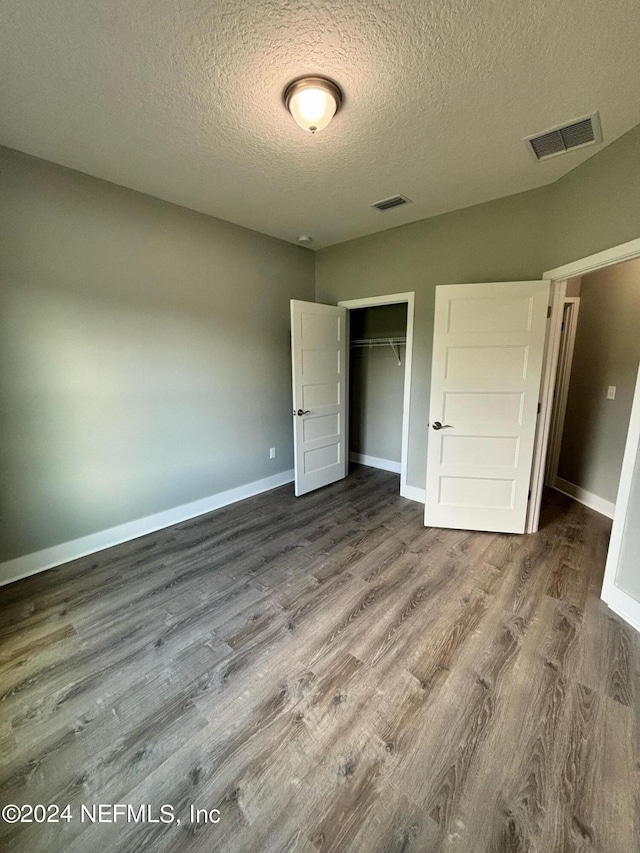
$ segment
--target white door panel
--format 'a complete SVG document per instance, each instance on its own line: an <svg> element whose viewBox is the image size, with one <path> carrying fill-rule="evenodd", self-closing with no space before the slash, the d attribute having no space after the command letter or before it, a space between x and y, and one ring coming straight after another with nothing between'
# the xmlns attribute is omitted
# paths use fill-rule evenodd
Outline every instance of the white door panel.
<svg viewBox="0 0 640 853"><path fill-rule="evenodd" d="M640 526L638 522L640 515L640 368L637 377L618 491L602 590L602 598L607 605L640 632L640 569L638 558L640 547Z"/></svg>
<svg viewBox="0 0 640 853"><path fill-rule="evenodd" d="M345 477L347 472L346 431L346 308L291 300L294 450L295 460L295 494L299 496Z"/></svg>
<svg viewBox="0 0 640 853"><path fill-rule="evenodd" d="M439 286L436 291L425 514L425 524L429 526L524 533L546 330L549 281Z"/></svg>

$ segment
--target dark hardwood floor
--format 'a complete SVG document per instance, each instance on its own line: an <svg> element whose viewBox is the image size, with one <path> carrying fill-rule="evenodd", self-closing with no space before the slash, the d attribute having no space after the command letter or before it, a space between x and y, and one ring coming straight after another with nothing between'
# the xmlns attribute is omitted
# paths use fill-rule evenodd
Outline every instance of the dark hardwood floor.
<svg viewBox="0 0 640 853"><path fill-rule="evenodd" d="M0 589L0 781L2 804L70 804L70 821L14 825L0 822L2 851L243 851L335 851L341 853L571 853L633 853L638 850L640 751L640 639L598 600L611 522L557 493L547 497L541 532L530 537L423 528L420 506L399 497L397 476L359 466L345 481L297 500L289 486ZM117 822L93 823L80 807L101 804L108 822L117 803L150 806L145 824L117 814ZM218 824L190 821L190 805L221 813ZM172 806L177 823L158 822L161 805Z"/></svg>

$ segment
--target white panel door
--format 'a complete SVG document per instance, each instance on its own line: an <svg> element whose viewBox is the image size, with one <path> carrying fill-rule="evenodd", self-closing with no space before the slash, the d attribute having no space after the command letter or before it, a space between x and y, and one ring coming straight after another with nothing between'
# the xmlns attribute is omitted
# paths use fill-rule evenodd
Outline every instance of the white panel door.
<svg viewBox="0 0 640 853"><path fill-rule="evenodd" d="M291 328L292 350L295 495L299 496L345 477L347 473L346 400L347 367L346 362L346 309L328 305L291 300Z"/></svg>
<svg viewBox="0 0 640 853"><path fill-rule="evenodd" d="M636 384L619 485L601 596L607 605L640 632L640 563L638 559L640 546L640 372L639 368Z"/></svg>
<svg viewBox="0 0 640 853"><path fill-rule="evenodd" d="M547 321L550 282L543 281L438 286L436 291L425 511L425 525L429 526L503 532L523 533L525 528Z"/></svg>

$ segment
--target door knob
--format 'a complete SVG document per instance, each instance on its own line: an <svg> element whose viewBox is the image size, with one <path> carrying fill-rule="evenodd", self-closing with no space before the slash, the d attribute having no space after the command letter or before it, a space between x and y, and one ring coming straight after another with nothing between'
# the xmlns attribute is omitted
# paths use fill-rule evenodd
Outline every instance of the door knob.
<svg viewBox="0 0 640 853"><path fill-rule="evenodd" d="M435 430L439 430L443 428L451 428L451 425L444 424L444 426L440 421L437 421L433 422L432 427Z"/></svg>
<svg viewBox="0 0 640 853"><path fill-rule="evenodd" d="M298 409L297 412L298 413L294 412L295 415L296 413L299 417L300 416L310 413L310 410L306 410Z"/></svg>

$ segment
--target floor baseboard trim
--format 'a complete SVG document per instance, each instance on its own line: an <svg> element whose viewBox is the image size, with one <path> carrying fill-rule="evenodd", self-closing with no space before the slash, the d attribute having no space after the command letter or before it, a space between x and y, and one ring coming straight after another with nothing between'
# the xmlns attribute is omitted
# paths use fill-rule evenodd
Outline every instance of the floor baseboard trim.
<svg viewBox="0 0 640 853"><path fill-rule="evenodd" d="M0 564L0 586L15 581L105 549L207 513L239 501L292 482L295 472L291 469L286 471L189 503L102 531L10 560Z"/></svg>
<svg viewBox="0 0 640 853"><path fill-rule="evenodd" d="M612 590L611 587L608 592L603 591L602 598L609 608L638 632L640 632L640 602L637 602L628 595L618 588L614 586Z"/></svg>
<svg viewBox="0 0 640 853"><path fill-rule="evenodd" d="M557 490L581 503L586 506L612 519L615 513L615 504L600 497L574 484L559 477L556 477L554 487Z"/></svg>
<svg viewBox="0 0 640 853"><path fill-rule="evenodd" d="M350 452L349 457L350 461L367 466L399 474L401 473L401 463L369 455Z"/></svg>
<svg viewBox="0 0 640 853"><path fill-rule="evenodd" d="M426 495L425 489L406 485L401 488L400 493L402 497L424 504L425 503Z"/></svg>

